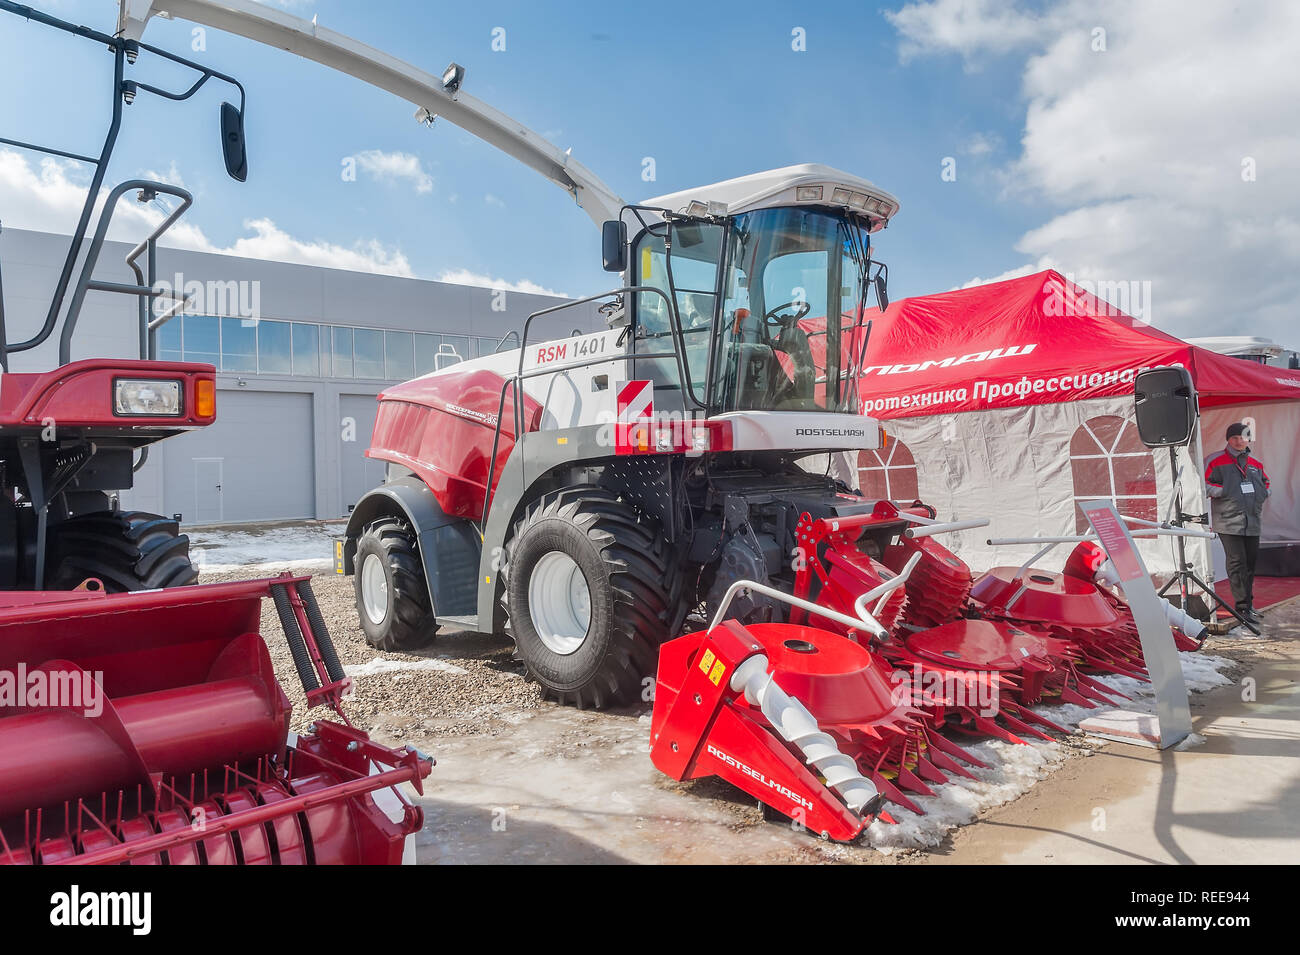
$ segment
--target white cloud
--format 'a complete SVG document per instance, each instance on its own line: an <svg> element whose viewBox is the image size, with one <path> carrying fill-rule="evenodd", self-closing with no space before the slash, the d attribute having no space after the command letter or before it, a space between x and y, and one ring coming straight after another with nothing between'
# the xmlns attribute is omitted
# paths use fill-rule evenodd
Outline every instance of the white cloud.
<svg viewBox="0 0 1300 955"><path fill-rule="evenodd" d="M1020 278L1049 269L1059 269L1058 264L1049 257L1044 257L1036 262L1013 268L991 277L974 277L958 287L963 289Z"/></svg>
<svg viewBox="0 0 1300 955"><path fill-rule="evenodd" d="M500 208L505 208L506 204L502 199L491 193L487 193L484 197L485 203Z"/></svg>
<svg viewBox="0 0 1300 955"><path fill-rule="evenodd" d="M433 178L423 167L420 159L413 154L402 152L385 152L381 150L367 150L354 154L358 167L364 172L379 181L399 183L405 181L411 183L418 194L430 194L433 189Z"/></svg>
<svg viewBox="0 0 1300 955"><path fill-rule="evenodd" d="M1059 210L1018 240L1017 253L1091 281L1151 281L1153 323L1183 337L1231 331L1268 336L1296 348L1295 302L1300 301L1300 129L1300 4L1190 4L1167 0L1142 2L1061 0L1041 13L1028 14L982 2L936 1L907 5L890 19L901 32L900 55L953 53L968 57L1030 49L1023 68L1025 115L1020 155L1004 170L1009 197ZM1105 29L1105 51L1095 51L1098 28ZM1253 163L1255 180L1243 174Z"/></svg>
<svg viewBox="0 0 1300 955"><path fill-rule="evenodd" d="M896 12L886 12L885 16L901 35L900 56L905 62L919 55L957 51L971 66L978 54L1002 54L1033 45L1050 27L1049 19L1018 9L1016 5L994 0L935 0L909 3Z"/></svg>
<svg viewBox="0 0 1300 955"><path fill-rule="evenodd" d="M412 275L411 265L400 249L389 247L375 239L360 240L349 247L324 241L299 239L283 231L270 218L245 219L244 228L251 231L224 248L210 240L198 226L183 219L165 234L162 245L206 252L403 276ZM17 151L0 148L0 208L4 208L4 223L7 227L67 234L74 228L86 194L87 183L73 162L45 158L35 168ZM111 239L136 242L163 219L170 207L159 201L142 206L129 196L120 200L107 236ZM100 207L107 191L101 190ZM91 224L97 222L98 206Z"/></svg>
<svg viewBox="0 0 1300 955"><path fill-rule="evenodd" d="M1002 139L996 133L988 133L976 132L966 139L958 148L960 153L973 157L978 157L987 155L1002 147Z"/></svg>
<svg viewBox="0 0 1300 955"><path fill-rule="evenodd" d="M493 277L486 274L473 272L467 269L445 270L435 277L436 281L455 284L506 290L525 293L561 297L568 297L566 293L557 292L526 279L513 282Z"/></svg>

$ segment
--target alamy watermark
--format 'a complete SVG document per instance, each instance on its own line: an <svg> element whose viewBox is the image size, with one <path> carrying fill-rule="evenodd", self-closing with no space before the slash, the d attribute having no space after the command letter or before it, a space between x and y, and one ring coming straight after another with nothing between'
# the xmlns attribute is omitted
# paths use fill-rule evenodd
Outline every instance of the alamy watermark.
<svg viewBox="0 0 1300 955"><path fill-rule="evenodd" d="M48 669L40 667L29 670L25 663L19 663L16 670L0 669L0 710L11 708L32 709L50 708L80 710L87 718L98 718L104 711L103 673L76 669L72 670Z"/></svg>
<svg viewBox="0 0 1300 955"><path fill-rule="evenodd" d="M1098 314L1110 316L1127 315L1151 325L1152 319L1152 284L1150 280L1094 280L1078 278L1072 273L1067 273L1064 289L1055 283L1045 284L1043 310L1046 315L1069 317L1092 317ZM1076 287L1096 301L1081 298L1076 292Z"/></svg>
<svg viewBox="0 0 1300 955"><path fill-rule="evenodd" d="M896 669L889 674L892 685L891 700L895 708L912 707L958 707L976 710L981 717L990 718L998 715L1000 707L1000 688L998 674L986 671L950 671L928 670L916 662L911 669Z"/></svg>
<svg viewBox="0 0 1300 955"><path fill-rule="evenodd" d="M239 318L247 320L257 320L261 318L260 301L260 280L211 280L205 281L187 280L178 271L171 280L158 279L152 288L158 293L153 300L154 316L160 316L173 307L179 297L186 298L185 312L207 316Z"/></svg>

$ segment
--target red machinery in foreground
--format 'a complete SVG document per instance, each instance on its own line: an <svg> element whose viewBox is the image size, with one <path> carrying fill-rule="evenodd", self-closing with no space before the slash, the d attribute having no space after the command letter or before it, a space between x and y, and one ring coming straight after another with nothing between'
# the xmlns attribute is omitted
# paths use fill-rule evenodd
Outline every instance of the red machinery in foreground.
<svg viewBox="0 0 1300 955"><path fill-rule="evenodd" d="M423 815L402 795L400 783L420 788L433 763L410 748L393 750L374 743L347 722L338 703L348 686L306 578L288 576L133 594L105 594L102 589L6 595L0 605L0 864L397 864ZM289 733L291 707L275 676L259 627L262 600L273 598L310 705L330 704L341 722L316 721L307 737Z"/></svg>
<svg viewBox="0 0 1300 955"><path fill-rule="evenodd" d="M943 736L943 731L991 737L1013 744L1068 731L1032 708L1044 703L1113 704L1124 697L1084 671L1142 675L1140 645L1123 599L1101 586L1104 555L1091 544L1079 545L1062 574L997 569L974 581L967 565L933 539L938 534L987 524L981 521L942 524L922 505L900 508L882 500L871 512L816 520L805 514L797 529L800 555L793 597L750 581L734 584L708 629L670 641L661 650L652 727L652 761L675 780L720 776L813 832L844 842L859 836L887 800L919 814L923 812L907 794L934 795L930 785L985 765ZM792 605L788 623L747 624L724 619L731 599L738 591L750 591ZM1175 632L1179 649L1195 649L1197 642Z"/></svg>
<svg viewBox="0 0 1300 955"><path fill-rule="evenodd" d="M125 106L144 93L185 101L214 79L237 87L241 106L221 105L221 130L226 169L238 181L246 177L241 86L232 78L144 43L76 26L22 5L0 0L0 10L93 42L113 55L112 121L98 159L5 137L5 144L90 163L95 171L48 310L31 337L17 341L8 334L0 292L0 864L377 864L401 862L423 817L397 787L407 782L419 790L433 763L412 750L383 748L348 723L339 704L348 685L306 578L293 577L199 586L178 521L118 506L154 443L216 421L216 372L210 364L157 361L156 330L188 304L176 296L167 309L156 309L156 243L192 202L185 189L150 180L130 180L100 194ZM75 328L89 292L126 293L138 302L139 359L72 358ZM126 258L135 283L97 278L94 272L115 208L128 192L144 203L169 195L180 202ZM273 599L310 707L330 705L340 721L318 721L304 737L289 733L290 708L259 630L265 597ZM188 90L169 91L126 76L143 52L199 74ZM53 343L57 330L57 369L10 372L10 360ZM87 245L89 220L102 199L98 224Z"/></svg>

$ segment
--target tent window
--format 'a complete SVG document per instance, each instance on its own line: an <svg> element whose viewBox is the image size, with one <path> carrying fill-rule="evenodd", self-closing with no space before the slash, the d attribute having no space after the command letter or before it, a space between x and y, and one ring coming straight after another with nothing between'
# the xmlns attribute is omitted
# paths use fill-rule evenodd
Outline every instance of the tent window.
<svg viewBox="0 0 1300 955"><path fill-rule="evenodd" d="M1099 416L1086 420L1073 434L1070 447L1070 458L1074 492L1076 533L1087 533L1090 526L1079 505L1088 500L1112 500L1120 514L1147 520L1156 520L1159 507L1153 454L1140 441L1135 423L1130 419L1114 416Z"/></svg>
<svg viewBox="0 0 1300 955"><path fill-rule="evenodd" d="M866 498L911 502L919 498L917 466L912 452L903 442L891 439L885 449L859 451L858 464L858 475L861 492Z"/></svg>

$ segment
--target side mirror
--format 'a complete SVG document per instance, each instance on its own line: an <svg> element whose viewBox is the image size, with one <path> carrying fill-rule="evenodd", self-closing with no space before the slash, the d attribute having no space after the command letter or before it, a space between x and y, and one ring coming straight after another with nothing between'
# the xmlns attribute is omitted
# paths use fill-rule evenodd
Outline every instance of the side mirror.
<svg viewBox="0 0 1300 955"><path fill-rule="evenodd" d="M627 230L626 223L621 220L608 220L603 223L602 232L602 249L603 269L608 272L624 272L627 266Z"/></svg>
<svg viewBox="0 0 1300 955"><path fill-rule="evenodd" d="M230 103L224 101L221 106L220 117L221 134L225 165L229 175L236 180L242 182L246 181L247 171L247 162L242 112Z"/></svg>
<svg viewBox="0 0 1300 955"><path fill-rule="evenodd" d="M874 278L874 285L878 299L878 303L880 311L885 311L889 305L889 301L887 289L887 283L884 274L880 273Z"/></svg>

